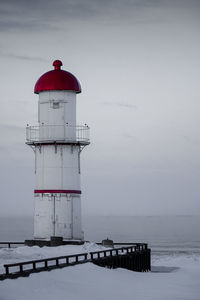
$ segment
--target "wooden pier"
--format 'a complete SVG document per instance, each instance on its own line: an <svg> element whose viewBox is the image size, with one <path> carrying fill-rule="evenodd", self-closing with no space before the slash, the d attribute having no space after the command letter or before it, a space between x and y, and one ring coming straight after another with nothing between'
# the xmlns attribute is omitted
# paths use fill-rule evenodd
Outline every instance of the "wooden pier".
<svg viewBox="0 0 200 300"><path fill-rule="evenodd" d="M94 264L104 267L113 268L123 268L128 269L134 271L142 272L146 272L151 270L151 250L149 249L147 244L135 244L137 245L110 250L109 249L110 252L109 256L105 255L104 251L92 252L91 253L91 259ZM103 257L100 255L103 254Z"/></svg>
<svg viewBox="0 0 200 300"><path fill-rule="evenodd" d="M151 270L151 250L149 249L147 244L137 243L127 247L116 248L100 251L70 255L65 256L61 256L21 262L9 264L4 265L5 270L5 274L0 274L0 280L8 279L8 278L12 279L20 277L24 277L28 276L32 273L36 273L44 271L48 271L52 270L84 263L91 262L95 264L103 267L114 268L118 268L118 267L140 272L145 272Z"/></svg>

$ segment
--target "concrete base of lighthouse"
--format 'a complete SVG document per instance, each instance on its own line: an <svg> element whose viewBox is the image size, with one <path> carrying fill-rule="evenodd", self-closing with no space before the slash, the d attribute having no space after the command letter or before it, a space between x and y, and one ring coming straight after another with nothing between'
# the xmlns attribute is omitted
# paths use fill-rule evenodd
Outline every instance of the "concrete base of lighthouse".
<svg viewBox="0 0 200 300"><path fill-rule="evenodd" d="M35 205L34 228L34 240L43 240L50 241L52 237L60 237L64 240L83 240L84 237L81 224L81 199L79 194L73 193L35 193Z"/></svg>
<svg viewBox="0 0 200 300"><path fill-rule="evenodd" d="M59 238L61 237L51 237L51 239L49 240L43 240L37 239L29 240L25 240L24 243L27 246L37 246L41 247L46 246L53 247L63 245L80 245L84 244L85 241L81 240L63 240Z"/></svg>

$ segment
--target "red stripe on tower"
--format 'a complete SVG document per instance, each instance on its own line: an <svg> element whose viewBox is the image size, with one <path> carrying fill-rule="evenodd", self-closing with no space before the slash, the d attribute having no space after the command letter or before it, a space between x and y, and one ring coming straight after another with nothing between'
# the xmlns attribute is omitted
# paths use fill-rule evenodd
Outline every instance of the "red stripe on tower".
<svg viewBox="0 0 200 300"><path fill-rule="evenodd" d="M57 193L72 194L81 194L81 191L79 190L63 190L57 189L59 190L49 189L46 189L42 190L34 190L34 193Z"/></svg>

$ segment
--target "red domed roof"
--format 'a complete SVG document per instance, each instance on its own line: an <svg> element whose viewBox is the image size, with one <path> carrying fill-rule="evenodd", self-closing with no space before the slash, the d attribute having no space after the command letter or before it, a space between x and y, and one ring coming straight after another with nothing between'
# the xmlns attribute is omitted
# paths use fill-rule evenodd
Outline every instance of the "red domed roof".
<svg viewBox="0 0 200 300"><path fill-rule="evenodd" d="M80 93L81 91L81 87L79 82L74 75L66 71L60 69L63 63L59 60L55 60L52 65L56 68L55 69L45 73L39 78L35 85L34 92L35 93L37 94L42 91L61 90L71 90L77 92L75 93Z"/></svg>

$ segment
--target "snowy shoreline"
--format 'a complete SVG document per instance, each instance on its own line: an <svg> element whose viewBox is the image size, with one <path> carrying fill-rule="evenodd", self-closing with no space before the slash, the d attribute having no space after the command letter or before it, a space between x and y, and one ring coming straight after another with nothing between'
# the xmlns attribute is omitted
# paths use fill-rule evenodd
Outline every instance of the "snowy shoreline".
<svg viewBox="0 0 200 300"><path fill-rule="evenodd" d="M101 298L120 300L124 297L128 300L133 298L141 300L155 300L159 299L166 300L199 300L200 289L199 285L200 273L199 262L200 264L200 255L196 254L178 255L152 255L152 272L142 273L135 272L122 269L108 269L99 267L90 263L47 272L43 272L38 274L32 274L27 278L20 278L13 280L6 280L0 283L0 300L19 300L52 299L59 298L59 300L65 299L84 300L103 299ZM102 250L103 247L92 243L87 243L79 246L71 245L55 247L46 247L40 248L36 246L32 247L25 246L9 249L4 248L0 250L0 273L3 273L3 264L8 263L55 256Z"/></svg>

